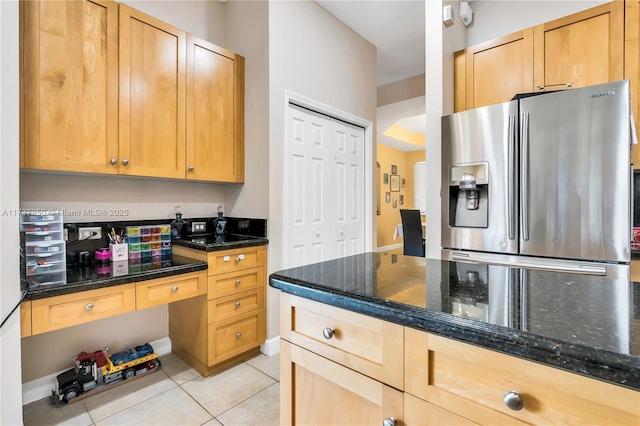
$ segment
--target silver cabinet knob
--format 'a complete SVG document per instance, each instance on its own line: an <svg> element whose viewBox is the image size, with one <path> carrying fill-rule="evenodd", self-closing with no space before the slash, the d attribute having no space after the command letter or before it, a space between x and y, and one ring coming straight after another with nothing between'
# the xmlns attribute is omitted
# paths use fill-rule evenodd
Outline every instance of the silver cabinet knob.
<svg viewBox="0 0 640 426"><path fill-rule="evenodd" d="M111 160L110 161L112 165L116 165L118 161L117 158L111 158Z"/></svg>
<svg viewBox="0 0 640 426"><path fill-rule="evenodd" d="M86 303L85 310L87 311L91 311L93 309L94 305L92 303L88 303L87 305Z"/></svg>
<svg viewBox="0 0 640 426"><path fill-rule="evenodd" d="M236 308L237 307L240 307L241 305L241 301L240 303L239 301L235 303Z"/></svg>
<svg viewBox="0 0 640 426"><path fill-rule="evenodd" d="M518 392L514 391L508 391L503 395L503 400L506 406L511 409L516 411L521 410L524 406L524 402L521 396Z"/></svg>
<svg viewBox="0 0 640 426"><path fill-rule="evenodd" d="M236 259L236 263L240 263L239 262L244 260L245 259L245 255L243 254L239 254L241 255L238 255Z"/></svg>
<svg viewBox="0 0 640 426"><path fill-rule="evenodd" d="M243 333L237 332L239 333L235 333L237 334L235 335L237 339L241 338L242 334Z"/></svg>
<svg viewBox="0 0 640 426"><path fill-rule="evenodd" d="M383 421L383 426L395 426L397 423L396 419L393 417L389 417L391 418L385 418Z"/></svg>
<svg viewBox="0 0 640 426"><path fill-rule="evenodd" d="M241 284L241 280L239 279L238 278L235 282L235 284L236 286Z"/></svg>
<svg viewBox="0 0 640 426"><path fill-rule="evenodd" d="M334 329L333 329L329 327L325 327L322 332L323 336L327 339L331 339L334 335L335 333Z"/></svg>
<svg viewBox="0 0 640 426"><path fill-rule="evenodd" d="M179 289L179 287L177 286L173 286L171 291L173 292L177 292Z"/></svg>
<svg viewBox="0 0 640 426"><path fill-rule="evenodd" d="M189 166L188 169L188 171L192 172L193 170L194 172L194 166Z"/></svg>
<svg viewBox="0 0 640 426"><path fill-rule="evenodd" d="M127 165L129 164L129 160L128 159L124 159L123 161L122 159L122 164L126 166Z"/></svg>

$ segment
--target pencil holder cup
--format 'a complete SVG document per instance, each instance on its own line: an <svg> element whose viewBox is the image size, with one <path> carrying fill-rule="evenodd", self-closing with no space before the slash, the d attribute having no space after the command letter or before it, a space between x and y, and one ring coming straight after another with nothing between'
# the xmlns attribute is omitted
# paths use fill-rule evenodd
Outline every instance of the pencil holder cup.
<svg viewBox="0 0 640 426"><path fill-rule="evenodd" d="M120 261L128 259L128 244L110 244L109 246L111 254L111 261Z"/></svg>

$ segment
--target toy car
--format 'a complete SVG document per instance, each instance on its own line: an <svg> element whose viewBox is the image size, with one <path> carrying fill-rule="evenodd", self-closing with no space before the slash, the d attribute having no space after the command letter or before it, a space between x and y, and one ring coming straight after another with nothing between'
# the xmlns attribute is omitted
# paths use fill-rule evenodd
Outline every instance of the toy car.
<svg viewBox="0 0 640 426"><path fill-rule="evenodd" d="M114 365L119 365L126 362L129 362L147 355L153 353L153 348L149 343L145 343L145 344L137 346L132 349L130 348L124 351L118 352L113 354L109 357Z"/></svg>

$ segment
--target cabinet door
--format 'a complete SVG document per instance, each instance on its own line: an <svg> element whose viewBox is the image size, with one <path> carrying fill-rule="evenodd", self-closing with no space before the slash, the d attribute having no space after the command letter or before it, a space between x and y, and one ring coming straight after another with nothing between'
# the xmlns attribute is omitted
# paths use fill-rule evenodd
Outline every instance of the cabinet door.
<svg viewBox="0 0 640 426"><path fill-rule="evenodd" d="M281 339L280 367L281 375L280 423L284 425L302 424L307 425L380 425L385 418L394 418L403 425L403 396L402 392L376 381L353 370L342 366Z"/></svg>
<svg viewBox="0 0 640 426"><path fill-rule="evenodd" d="M186 33L150 16L120 3L120 42L119 59L120 93L119 113L120 121L120 168L120 174L156 177L185 178L185 76L186 54Z"/></svg>
<svg viewBox="0 0 640 426"><path fill-rule="evenodd" d="M188 34L187 42L187 179L229 182L242 182L244 178L244 58L231 52Z"/></svg>
<svg viewBox="0 0 640 426"><path fill-rule="evenodd" d="M465 65L466 69L466 81L464 87L466 97L465 108L469 109L509 101L518 93L533 91L533 30L529 28L477 46L466 49Z"/></svg>
<svg viewBox="0 0 640 426"><path fill-rule="evenodd" d="M444 409L415 397L405 392L404 396L405 426L427 426L432 425L469 426L477 424Z"/></svg>
<svg viewBox="0 0 640 426"><path fill-rule="evenodd" d="M118 153L118 3L111 1L21 1L21 39L22 103L24 110L22 121L22 166L36 169L117 174L117 168L110 160L117 161Z"/></svg>
<svg viewBox="0 0 640 426"><path fill-rule="evenodd" d="M534 80L536 88L565 88L569 84L573 87L583 87L623 79L624 25L624 1L614 1L609 3L574 14L534 27Z"/></svg>

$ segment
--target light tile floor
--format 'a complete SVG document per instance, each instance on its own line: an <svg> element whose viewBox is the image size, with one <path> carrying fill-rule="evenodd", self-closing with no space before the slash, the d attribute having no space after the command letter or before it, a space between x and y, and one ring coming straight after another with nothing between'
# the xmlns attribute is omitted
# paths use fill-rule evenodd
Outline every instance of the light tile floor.
<svg viewBox="0 0 640 426"><path fill-rule="evenodd" d="M268 357L261 354L219 374L204 378L174 355L170 354L161 357L162 369L103 392L58 408L48 397L23 406L24 425L71 425L75 426L102 425L217 425L279 425L279 356Z"/></svg>

